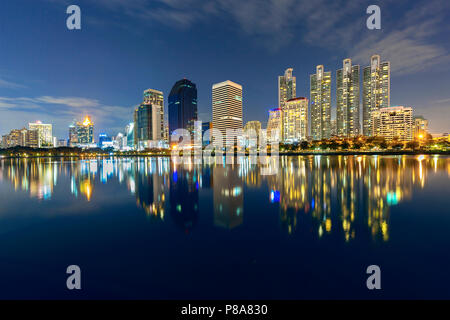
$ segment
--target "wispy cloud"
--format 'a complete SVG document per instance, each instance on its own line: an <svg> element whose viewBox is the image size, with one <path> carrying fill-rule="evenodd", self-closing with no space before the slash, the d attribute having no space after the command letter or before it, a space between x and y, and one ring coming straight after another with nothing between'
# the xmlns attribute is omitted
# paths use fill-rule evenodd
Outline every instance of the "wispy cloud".
<svg viewBox="0 0 450 320"><path fill-rule="evenodd" d="M74 97L57 97L47 96L44 96L34 99L39 102L47 103L48 104L52 104L63 105L75 108L86 107L97 107L100 105L98 101L98 100L84 98Z"/></svg>
<svg viewBox="0 0 450 320"><path fill-rule="evenodd" d="M355 61L367 64L370 56L375 53L381 54L383 58L391 61L393 70L397 75L414 73L436 65L450 62L450 53L443 42L433 41L433 37L442 34L448 34L449 28L446 23L450 6L449 1L433 0L421 0L414 3L389 0L382 2L382 30L368 31L365 24L368 16L365 11L370 2L363 0L348 1L344 0L210 0L158 0L154 1L140 0L98 0L96 3L106 9L130 16L143 22L160 23L175 28L188 28L195 24L230 19L234 22L230 26L235 26L236 32L249 36L273 51L278 52L293 41L301 41L310 45L334 51L338 50L340 54L352 57Z"/></svg>
<svg viewBox="0 0 450 320"><path fill-rule="evenodd" d="M429 68L435 65L444 65L450 62L450 54L444 43L431 40L436 36L447 29L445 12L449 10L450 6L441 1L435 1L432 0L420 3L406 11L402 18L393 17L392 21L388 22L381 32L375 32L367 31L365 37L358 41L357 45L350 51L355 61L361 62L367 61L367 57L376 52L382 56L382 58L390 61L392 70L397 75L403 75L415 73Z"/></svg>
<svg viewBox="0 0 450 320"><path fill-rule="evenodd" d="M12 89L16 89L25 88L25 86L20 84L5 80L0 78L0 87L5 88Z"/></svg>
<svg viewBox="0 0 450 320"><path fill-rule="evenodd" d="M117 106L100 103L97 99L93 99L81 97L65 97L41 96L39 97L0 97L0 127L3 133L17 127L23 127L26 123L39 119L49 118L54 125L57 133L65 132L67 127L73 119L79 119L85 115L90 115L97 124L104 128L108 128L113 132L123 131L124 127L132 112L128 107Z"/></svg>

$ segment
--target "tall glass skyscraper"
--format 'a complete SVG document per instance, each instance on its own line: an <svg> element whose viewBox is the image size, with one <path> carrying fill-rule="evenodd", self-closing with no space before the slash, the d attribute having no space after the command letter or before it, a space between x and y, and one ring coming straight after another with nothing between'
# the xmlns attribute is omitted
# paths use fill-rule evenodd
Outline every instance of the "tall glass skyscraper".
<svg viewBox="0 0 450 320"><path fill-rule="evenodd" d="M285 72L284 76L279 76L278 81L279 104L279 108L283 107L286 101L291 99L296 98L296 77L293 76L293 68L289 68L285 70Z"/></svg>
<svg viewBox="0 0 450 320"><path fill-rule="evenodd" d="M351 137L359 135L360 131L360 101L359 103L360 95L360 87L359 83L360 79L360 69L359 65L352 65L351 59L345 59L343 62L343 67L344 68L337 70L337 118L337 135L340 136Z"/></svg>
<svg viewBox="0 0 450 320"><path fill-rule="evenodd" d="M364 68L363 73L363 135L370 136L374 135L374 129L372 121L373 113L381 108L390 106L390 62L381 62L380 55L373 55L371 58L371 65Z"/></svg>
<svg viewBox="0 0 450 320"><path fill-rule="evenodd" d="M197 121L198 114L197 103L197 89L195 84L189 80L183 79L176 82L171 91L169 97L169 138L176 129L182 128L188 130L192 135L194 131L194 122Z"/></svg>
<svg viewBox="0 0 450 320"><path fill-rule="evenodd" d="M329 139L331 132L331 72L324 72L324 66L319 64L316 68L316 74L310 75L311 117L311 134L314 140Z"/></svg>
<svg viewBox="0 0 450 320"><path fill-rule="evenodd" d="M161 146L164 128L164 103L163 92L151 89L144 90L144 102L135 109L134 118L135 126L134 137L136 148L140 150L147 148L156 148Z"/></svg>

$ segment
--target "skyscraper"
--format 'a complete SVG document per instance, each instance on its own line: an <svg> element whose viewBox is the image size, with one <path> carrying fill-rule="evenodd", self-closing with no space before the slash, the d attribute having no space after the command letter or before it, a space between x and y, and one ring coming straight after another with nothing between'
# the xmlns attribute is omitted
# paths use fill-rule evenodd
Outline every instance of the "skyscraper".
<svg viewBox="0 0 450 320"><path fill-rule="evenodd" d="M160 147L163 139L164 125L164 103L163 92L151 89L144 90L144 102L136 108L134 114L135 129L134 133L135 147L140 150L147 148L155 148Z"/></svg>
<svg viewBox="0 0 450 320"><path fill-rule="evenodd" d="M128 124L125 129L125 133L127 142L127 145L128 149L134 149L134 142L135 128L135 124L136 123L132 122Z"/></svg>
<svg viewBox="0 0 450 320"><path fill-rule="evenodd" d="M211 135L212 123L210 122L202 122L202 144L204 147L210 144L211 140Z"/></svg>
<svg viewBox="0 0 450 320"><path fill-rule="evenodd" d="M282 129L283 141L286 143L290 143L302 141L307 139L308 117L308 99L304 97L298 97L286 101L282 109Z"/></svg>
<svg viewBox="0 0 450 320"><path fill-rule="evenodd" d="M293 77L292 72L293 74L293 68L289 68L285 70L285 72L284 76L279 76L278 79L278 90L279 104L279 108L282 108L285 102L296 97L296 77Z"/></svg>
<svg viewBox="0 0 450 320"><path fill-rule="evenodd" d="M266 134L266 138L268 142L280 142L280 141L282 137L282 112L281 108L274 108L269 110L269 117L267 125Z"/></svg>
<svg viewBox="0 0 450 320"><path fill-rule="evenodd" d="M39 147L46 146L48 147L53 146L52 125L50 124L44 124L40 121L36 121L35 123L29 123L29 130L34 130L38 131L39 137Z"/></svg>
<svg viewBox="0 0 450 320"><path fill-rule="evenodd" d="M169 137L177 129L182 128L188 130L192 135L194 131L194 123L197 119L198 115L197 104L197 89L195 84L189 80L183 79L176 82L172 88L169 97Z"/></svg>
<svg viewBox="0 0 450 320"><path fill-rule="evenodd" d="M68 145L72 147L76 145L78 143L77 130L76 121L74 120L72 124L69 127L69 136Z"/></svg>
<svg viewBox="0 0 450 320"><path fill-rule="evenodd" d="M245 124L245 125L243 130L245 139L245 146L248 147L256 147L259 145L259 141L261 132L261 122L259 121L250 121Z"/></svg>
<svg viewBox="0 0 450 320"><path fill-rule="evenodd" d="M316 74L310 75L311 117L311 135L314 140L326 139L330 138L331 124L331 72L324 72L323 64L316 67Z"/></svg>
<svg viewBox="0 0 450 320"><path fill-rule="evenodd" d="M426 119L422 116L418 115L419 116L414 116L413 120L414 122L414 138L419 139L421 139L426 138L426 137L428 133L428 120Z"/></svg>
<svg viewBox="0 0 450 320"><path fill-rule="evenodd" d="M94 124L91 120L89 116L86 116L83 122L77 122L76 127L78 144L93 144L94 142Z"/></svg>
<svg viewBox="0 0 450 320"><path fill-rule="evenodd" d="M381 136L388 140L392 140L395 138L401 141L409 141L413 139L413 112L411 107L396 106L394 107L390 107L382 108L372 113L373 133L374 136Z"/></svg>
<svg viewBox="0 0 450 320"><path fill-rule="evenodd" d="M374 135L373 131L372 118L373 112L377 111L381 108L390 106L390 62L381 62L380 55L373 55L371 58L371 62L370 66L365 67L363 71L363 135L370 136Z"/></svg>
<svg viewBox="0 0 450 320"><path fill-rule="evenodd" d="M345 59L343 62L343 68L338 70L337 71L337 116L337 135L339 136L352 137L360 134L360 101L359 103L360 95L360 87L359 83L360 79L360 69L359 65L352 66L351 59Z"/></svg>
<svg viewBox="0 0 450 320"><path fill-rule="evenodd" d="M213 124L213 128L219 130L223 137L224 147L226 142L226 130L229 129L238 130L243 128L243 95L242 86L231 81L227 80L213 85L212 90L212 104Z"/></svg>

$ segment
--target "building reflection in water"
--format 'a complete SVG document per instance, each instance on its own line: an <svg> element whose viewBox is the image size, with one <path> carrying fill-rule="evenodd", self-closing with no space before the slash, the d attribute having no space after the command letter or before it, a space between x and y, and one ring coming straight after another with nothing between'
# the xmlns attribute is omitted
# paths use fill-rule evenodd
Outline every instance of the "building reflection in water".
<svg viewBox="0 0 450 320"><path fill-rule="evenodd" d="M289 234L295 233L303 223L311 223L311 228L301 229L320 237L335 234L349 241L368 232L373 239L389 240L389 222L390 208L412 198L414 189L425 187L429 172L446 172L450 177L450 158L442 156L316 156L281 156L278 173L274 175L262 175L259 167L242 158L237 164L227 165L216 159L216 163L201 166L192 164L176 165L167 158L118 158L83 160L71 159L58 160L44 159L0 159L0 180L10 182L15 191L26 191L30 197L43 201L50 200L58 181L69 181L71 192L75 198L93 201L97 188L112 181L124 185L130 194L135 196L137 205L152 219L166 221L166 210L177 226L185 232L190 232L198 222L200 211L200 194L202 190L213 189L213 205L214 225L232 230L243 223L244 205L244 188L255 189L259 192L266 192L265 202L278 206L281 228Z"/></svg>
<svg viewBox="0 0 450 320"><path fill-rule="evenodd" d="M213 171L214 189L213 187L214 199L214 222L215 226L231 229L235 228L243 223L243 205L244 199L243 180L239 175L239 165L236 164L230 165L225 164L225 159L223 159L223 163L218 163L214 166Z"/></svg>
<svg viewBox="0 0 450 320"><path fill-rule="evenodd" d="M130 191L136 195L136 202L138 206L143 208L146 213L149 217L164 220L165 216L165 208L166 194L169 178L168 170L169 166L169 163L161 158L148 158L146 159L139 159L134 162L127 162L126 168L118 171L123 173L123 175L128 177L128 182L127 184Z"/></svg>
<svg viewBox="0 0 450 320"><path fill-rule="evenodd" d="M199 209L199 194L200 182L198 166L188 165L177 165L173 164L171 172L171 177L169 189L170 191L170 213L176 225L187 233L191 231L198 221Z"/></svg>

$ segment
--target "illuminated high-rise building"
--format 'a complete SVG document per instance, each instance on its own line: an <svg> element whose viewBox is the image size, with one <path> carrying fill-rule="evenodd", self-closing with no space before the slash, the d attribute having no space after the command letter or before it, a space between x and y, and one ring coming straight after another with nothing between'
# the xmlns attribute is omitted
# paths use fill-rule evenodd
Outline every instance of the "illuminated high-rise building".
<svg viewBox="0 0 450 320"><path fill-rule="evenodd" d="M193 136L194 130L194 122L197 121L198 116L197 101L197 91L196 84L186 79L182 79L175 83L169 95L169 120L169 137L177 129L187 129Z"/></svg>
<svg viewBox="0 0 450 320"><path fill-rule="evenodd" d="M337 79L337 133L338 136L353 137L360 134L360 101L359 103L360 95L360 69L359 65L352 65L351 59L345 59L343 62L343 68L338 70L336 75Z"/></svg>
<svg viewBox="0 0 450 320"><path fill-rule="evenodd" d="M365 67L363 71L363 134L366 136L370 136L374 135L372 120L374 112L382 108L390 106L390 62L381 62L380 55L373 55L371 58L371 62L370 66Z"/></svg>
<svg viewBox="0 0 450 320"><path fill-rule="evenodd" d="M332 119L331 122L331 126L330 133L331 137L336 136L337 136L337 121L336 119Z"/></svg>
<svg viewBox="0 0 450 320"><path fill-rule="evenodd" d="M389 140L397 139L400 141L410 141L413 137L413 112L411 107L396 106L392 107L381 108L372 114L373 132L373 136L381 136Z"/></svg>
<svg viewBox="0 0 450 320"><path fill-rule="evenodd" d="M127 142L127 146L129 149L133 149L134 147L134 139L135 129L134 131L135 124L136 123L132 122L128 124L125 129L126 140Z"/></svg>
<svg viewBox="0 0 450 320"><path fill-rule="evenodd" d="M413 118L414 124L414 138L419 139L425 139L428 133L428 120L426 119L422 116L414 116L414 120Z"/></svg>
<svg viewBox="0 0 450 320"><path fill-rule="evenodd" d="M202 144L204 147L210 144L211 140L211 136L212 122L202 122L201 131L202 129Z"/></svg>
<svg viewBox="0 0 450 320"><path fill-rule="evenodd" d="M163 92L151 89L144 90L144 102L135 109L134 116L135 129L134 133L134 137L136 148L140 149L161 147L161 143L163 142L164 124L164 103Z"/></svg>
<svg viewBox="0 0 450 320"><path fill-rule="evenodd" d="M266 138L268 142L280 142L280 141L282 137L282 112L281 108L274 108L269 110L269 117L267 125L266 134Z"/></svg>
<svg viewBox="0 0 450 320"><path fill-rule="evenodd" d="M310 85L311 107L311 134L313 139L316 140L326 139L330 138L331 130L331 72L324 72L324 66L319 64L316 68L316 74L310 75Z"/></svg>
<svg viewBox="0 0 450 320"><path fill-rule="evenodd" d="M248 147L257 147L259 144L260 137L261 131L261 122L259 121L250 121L245 124L243 132L244 133L245 141L245 146Z"/></svg>
<svg viewBox="0 0 450 320"><path fill-rule="evenodd" d="M22 130L22 132L24 135L25 143L24 145L28 147L37 148L41 147L42 145L41 135L40 131L36 130Z"/></svg>
<svg viewBox="0 0 450 320"><path fill-rule="evenodd" d="M68 145L72 147L76 145L78 142L77 130L76 121L74 120L72 124L69 127L69 134Z"/></svg>
<svg viewBox="0 0 450 320"><path fill-rule="evenodd" d="M94 142L94 124L89 116L86 116L84 120L81 122L77 122L76 124L77 140L77 144L93 144Z"/></svg>
<svg viewBox="0 0 450 320"><path fill-rule="evenodd" d="M296 77L293 76L293 68L289 68L285 70L285 72L284 76L279 76L278 79L278 90L279 104L279 108L282 108L285 102L296 97Z"/></svg>
<svg viewBox="0 0 450 320"><path fill-rule="evenodd" d="M45 147L53 146L52 125L50 124L44 124L40 121L38 121L34 123L29 123L29 130L34 130L38 131L39 135L39 147Z"/></svg>
<svg viewBox="0 0 450 320"><path fill-rule="evenodd" d="M243 93L242 86L229 80L228 80L223 82L212 85L212 102L213 128L217 129L221 132L223 140L222 139L224 147L226 143L226 133L227 129L236 130L243 130ZM230 140L235 138L233 137L229 137Z"/></svg>
<svg viewBox="0 0 450 320"><path fill-rule="evenodd" d="M284 143L290 143L302 141L307 139L308 117L308 99L304 97L298 97L286 101L282 109L282 135Z"/></svg>
<svg viewBox="0 0 450 320"><path fill-rule="evenodd" d="M261 129L261 122L259 121L249 121L245 124L244 128L244 132L249 132L247 131L253 130L256 134L257 137L259 137Z"/></svg>

